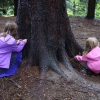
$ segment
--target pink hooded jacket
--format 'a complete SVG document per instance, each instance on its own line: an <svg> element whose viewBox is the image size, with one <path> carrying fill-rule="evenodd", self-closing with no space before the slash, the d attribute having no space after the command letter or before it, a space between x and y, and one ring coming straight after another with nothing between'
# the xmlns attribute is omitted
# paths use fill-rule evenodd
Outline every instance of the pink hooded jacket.
<svg viewBox="0 0 100 100"><path fill-rule="evenodd" d="M97 74L100 73L100 48L98 46L96 47L89 52L86 56L82 56L78 55L74 57L79 61L83 61L87 62L87 64L90 70Z"/></svg>

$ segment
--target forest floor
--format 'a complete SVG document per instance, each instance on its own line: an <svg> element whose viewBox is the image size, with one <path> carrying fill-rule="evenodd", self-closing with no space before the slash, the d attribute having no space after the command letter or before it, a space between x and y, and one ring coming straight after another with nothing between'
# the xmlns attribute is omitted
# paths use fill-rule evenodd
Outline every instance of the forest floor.
<svg viewBox="0 0 100 100"><path fill-rule="evenodd" d="M50 70L47 73L47 74L46 78L42 84L40 84L40 80L38 79L39 75L38 66L30 67L25 66L25 61L23 61L23 62L20 66L17 73L13 76L4 78L0 78L0 100L100 100L100 75L94 75L96 74L91 75L87 75L85 69L84 64L74 63L74 68L76 71L79 77L79 78L72 73L67 70L64 66L63 64L59 63L59 66L69 78L69 79L73 80L73 83L69 84L65 82L63 78L61 78L61 76ZM88 20L84 18L80 17L72 17L71 19L70 17L70 22L73 33L78 43L84 47L84 43L86 39L90 36L94 36L98 38L100 42L99 34L100 36L100 20L97 19L93 20ZM16 18L15 17L11 17L3 18L5 17L0 17L0 32L4 31L3 30L4 25L7 21L11 20L15 21Z"/></svg>

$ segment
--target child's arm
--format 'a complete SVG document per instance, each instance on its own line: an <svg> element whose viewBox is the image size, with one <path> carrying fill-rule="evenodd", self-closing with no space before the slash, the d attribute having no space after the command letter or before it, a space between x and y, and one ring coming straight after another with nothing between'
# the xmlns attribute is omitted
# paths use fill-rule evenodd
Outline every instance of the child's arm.
<svg viewBox="0 0 100 100"><path fill-rule="evenodd" d="M18 41L17 39L17 45L21 43L20 42L23 40L21 39L19 39Z"/></svg>
<svg viewBox="0 0 100 100"><path fill-rule="evenodd" d="M23 48L26 43L27 43L27 39L25 39L21 41L20 42L18 46L16 42L12 45L12 52L20 52Z"/></svg>
<svg viewBox="0 0 100 100"><path fill-rule="evenodd" d="M87 61L87 57L86 56L82 56L78 55L74 57L79 61Z"/></svg>

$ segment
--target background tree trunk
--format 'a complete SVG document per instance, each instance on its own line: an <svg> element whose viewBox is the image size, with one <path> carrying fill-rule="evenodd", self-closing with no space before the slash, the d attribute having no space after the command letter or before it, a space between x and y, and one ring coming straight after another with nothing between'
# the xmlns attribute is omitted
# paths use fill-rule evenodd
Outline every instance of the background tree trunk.
<svg viewBox="0 0 100 100"><path fill-rule="evenodd" d="M62 72L58 66L58 61L61 61L65 66L67 68L71 71L76 74L76 73L70 63L67 56L72 57L79 53L80 52L84 51L83 50L79 44L77 43L71 30L71 29L68 16L66 13L66 11L65 0L24 0L25 1L19 0L18 7L17 23L19 27L18 30L20 39L21 38L27 38L28 40L28 42L24 50L23 49L23 54L27 59L27 64L30 66L39 65L41 75L44 75L48 69L49 68L53 69L55 71L61 75L62 77L66 78L66 77L63 72Z"/></svg>
<svg viewBox="0 0 100 100"><path fill-rule="evenodd" d="M88 0L88 10L86 18L90 19L94 19L95 17L95 10L96 0Z"/></svg>
<svg viewBox="0 0 100 100"><path fill-rule="evenodd" d="M14 16L17 16L17 12L18 4L18 0L14 0Z"/></svg>

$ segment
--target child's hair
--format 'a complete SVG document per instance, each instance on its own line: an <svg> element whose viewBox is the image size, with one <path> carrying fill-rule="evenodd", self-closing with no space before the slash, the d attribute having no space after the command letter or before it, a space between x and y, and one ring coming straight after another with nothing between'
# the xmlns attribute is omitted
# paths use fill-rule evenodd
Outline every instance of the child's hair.
<svg viewBox="0 0 100 100"><path fill-rule="evenodd" d="M7 36L5 35L9 34L15 38L16 40L18 38L17 33L17 29L18 27L16 23L12 21L8 21L10 22L7 22L4 28L4 32L3 36Z"/></svg>
<svg viewBox="0 0 100 100"><path fill-rule="evenodd" d="M85 46L85 50L83 55L85 55L89 52L94 48L97 46L99 46L99 43L96 37L89 37L86 41Z"/></svg>

